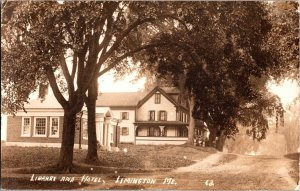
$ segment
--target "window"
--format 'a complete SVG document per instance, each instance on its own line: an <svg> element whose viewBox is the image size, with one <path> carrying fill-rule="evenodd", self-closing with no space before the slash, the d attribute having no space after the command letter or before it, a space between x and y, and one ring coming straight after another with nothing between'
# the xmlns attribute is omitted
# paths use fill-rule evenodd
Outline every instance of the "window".
<svg viewBox="0 0 300 191"><path fill-rule="evenodd" d="M184 112L180 111L180 121L183 121L183 113Z"/></svg>
<svg viewBox="0 0 300 191"><path fill-rule="evenodd" d="M31 118L29 117L23 117L22 120L22 129L21 136L28 137L30 136L31 122Z"/></svg>
<svg viewBox="0 0 300 191"><path fill-rule="evenodd" d="M155 104L160 104L161 102L161 94L159 93L155 93Z"/></svg>
<svg viewBox="0 0 300 191"><path fill-rule="evenodd" d="M186 127L177 127L176 130L176 136L179 137L187 137L188 135L188 131Z"/></svg>
<svg viewBox="0 0 300 191"><path fill-rule="evenodd" d="M126 136L129 135L129 128L127 127L122 127L121 134L122 136Z"/></svg>
<svg viewBox="0 0 300 191"><path fill-rule="evenodd" d="M35 122L34 135L37 136L46 137L46 126L47 122L46 117L37 117L35 118Z"/></svg>
<svg viewBox="0 0 300 191"><path fill-rule="evenodd" d="M83 139L88 139L88 133L87 120L85 119L83 119L82 128Z"/></svg>
<svg viewBox="0 0 300 191"><path fill-rule="evenodd" d="M48 136L53 137L59 137L59 117L50 117L50 135Z"/></svg>
<svg viewBox="0 0 300 191"><path fill-rule="evenodd" d="M176 120L179 121L180 119L180 112L178 111L176 111Z"/></svg>
<svg viewBox="0 0 300 191"><path fill-rule="evenodd" d="M121 119L124 120L128 120L129 118L129 112L121 112Z"/></svg>
<svg viewBox="0 0 300 191"><path fill-rule="evenodd" d="M152 110L150 111L149 112L149 120L151 121L155 121L155 112L156 111Z"/></svg>
<svg viewBox="0 0 300 191"><path fill-rule="evenodd" d="M167 119L167 112L165 111L159 111L159 120L162 121L166 121Z"/></svg>
<svg viewBox="0 0 300 191"><path fill-rule="evenodd" d="M158 127L149 127L148 132L148 136L153 137L161 136L160 135L160 128Z"/></svg>

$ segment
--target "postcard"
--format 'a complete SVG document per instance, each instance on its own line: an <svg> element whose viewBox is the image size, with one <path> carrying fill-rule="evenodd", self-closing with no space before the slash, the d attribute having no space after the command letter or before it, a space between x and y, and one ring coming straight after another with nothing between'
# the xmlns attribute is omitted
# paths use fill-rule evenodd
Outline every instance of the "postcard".
<svg viewBox="0 0 300 191"><path fill-rule="evenodd" d="M222 190L299 190L299 117L300 113L299 84L299 3L294 1L91 1L1 1L1 8L1 154L1 189L10 190Z"/></svg>

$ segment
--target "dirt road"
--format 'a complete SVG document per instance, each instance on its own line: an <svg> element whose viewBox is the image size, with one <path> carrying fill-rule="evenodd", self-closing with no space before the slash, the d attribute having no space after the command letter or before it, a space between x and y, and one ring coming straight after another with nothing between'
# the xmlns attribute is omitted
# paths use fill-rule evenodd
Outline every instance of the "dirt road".
<svg viewBox="0 0 300 191"><path fill-rule="evenodd" d="M169 190L180 189L184 190L191 189L195 190L204 189L236 189L240 190L249 189L254 190L252 189L293 190L296 188L297 184L295 179L291 178L289 173L292 169L291 165L293 161L289 159L281 157L265 156L255 156L215 153L202 160L196 160L195 164L185 167L178 168L171 172L160 173L119 175L124 178L146 178L156 180L156 184L138 184L116 183L115 180L118 175L113 178L103 185L91 185L86 189L171 189ZM173 178L168 182L163 183L166 178Z"/></svg>
<svg viewBox="0 0 300 191"><path fill-rule="evenodd" d="M292 179L288 172L292 169L291 163L292 161L286 158L269 156L257 156L237 155L236 159L227 163L223 163L219 164L219 161L227 154L217 153L208 157L202 161L198 161L196 164L186 167L178 168L173 172L177 174L184 174L184 176L188 176L192 179L193 176L197 177L196 179L201 179L206 176L208 181L203 184L207 187L215 187L212 189L283 189L289 189L287 190L295 189L297 185L296 181ZM208 183L214 181L213 185Z"/></svg>

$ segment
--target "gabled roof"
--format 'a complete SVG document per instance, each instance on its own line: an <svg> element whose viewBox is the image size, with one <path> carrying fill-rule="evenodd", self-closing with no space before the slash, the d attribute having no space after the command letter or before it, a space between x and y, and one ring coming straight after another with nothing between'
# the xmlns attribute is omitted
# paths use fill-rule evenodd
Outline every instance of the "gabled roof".
<svg viewBox="0 0 300 191"><path fill-rule="evenodd" d="M148 99L151 99L149 98L158 91L172 103L176 106L179 106L177 102L170 96L161 88L157 86L158 87L156 87L145 96L142 100L138 102L137 106L138 108L142 106Z"/></svg>
<svg viewBox="0 0 300 191"><path fill-rule="evenodd" d="M62 109L62 107L53 95L47 95L44 100L39 99L35 99L29 100L29 103L24 104L25 109Z"/></svg>
<svg viewBox="0 0 300 191"><path fill-rule="evenodd" d="M142 92L119 92L117 93L101 93L99 94L96 102L96 106L101 107L105 107L124 106L137 106L139 100L142 98L143 94Z"/></svg>
<svg viewBox="0 0 300 191"><path fill-rule="evenodd" d="M180 92L180 90L178 88L174 87L159 87L162 89L168 94L179 94Z"/></svg>
<svg viewBox="0 0 300 191"><path fill-rule="evenodd" d="M100 93L98 96L96 103L96 107L106 107L127 108L133 108L137 107L138 108L146 102L152 95L158 91L172 103L176 106L186 110L188 109L183 106L177 103L177 101L173 99L171 95L174 94L179 94L179 90L177 88L171 87L159 87L157 86L149 92L141 92L143 91L135 92L124 92L104 93Z"/></svg>

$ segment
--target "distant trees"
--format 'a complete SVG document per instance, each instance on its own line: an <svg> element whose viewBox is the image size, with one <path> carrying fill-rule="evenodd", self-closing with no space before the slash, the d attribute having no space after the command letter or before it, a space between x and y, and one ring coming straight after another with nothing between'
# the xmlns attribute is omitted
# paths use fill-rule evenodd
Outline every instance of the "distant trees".
<svg viewBox="0 0 300 191"><path fill-rule="evenodd" d="M287 143L287 148L286 148L288 153L294 153L299 152L299 126L300 106L300 102L299 97L287 108L285 108L284 124L284 128L280 129L280 132L283 132L284 135Z"/></svg>

